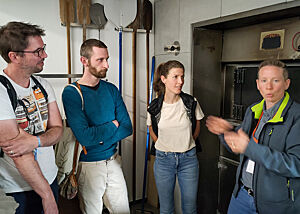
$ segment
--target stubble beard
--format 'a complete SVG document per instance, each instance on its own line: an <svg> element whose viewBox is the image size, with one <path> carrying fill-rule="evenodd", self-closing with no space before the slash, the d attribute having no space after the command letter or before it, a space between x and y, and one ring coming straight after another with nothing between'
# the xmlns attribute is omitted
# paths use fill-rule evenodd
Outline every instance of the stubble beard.
<svg viewBox="0 0 300 214"><path fill-rule="evenodd" d="M41 67L36 67L33 69L33 73L39 73L43 70L43 66Z"/></svg>
<svg viewBox="0 0 300 214"><path fill-rule="evenodd" d="M23 70L27 70L32 74L40 73L43 69L43 67L37 66L32 67L34 66L31 67L25 66L22 67Z"/></svg>
<svg viewBox="0 0 300 214"><path fill-rule="evenodd" d="M30 73L39 73L43 70L44 64L42 65L39 63L44 63L44 60L42 60L39 62L34 66L26 65L26 64L21 66L21 69L30 71Z"/></svg>

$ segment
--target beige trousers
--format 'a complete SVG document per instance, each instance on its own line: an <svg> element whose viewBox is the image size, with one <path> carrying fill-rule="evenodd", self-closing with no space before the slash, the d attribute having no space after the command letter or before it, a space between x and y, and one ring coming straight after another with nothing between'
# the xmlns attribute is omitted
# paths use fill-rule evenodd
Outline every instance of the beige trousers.
<svg viewBox="0 0 300 214"><path fill-rule="evenodd" d="M88 162L79 162L78 170L79 174L78 178L80 207L82 212L85 214L101 214L103 207L103 202L108 209L110 213L128 214L130 213L126 183L123 174L120 162L120 156L116 155L115 159L106 161Z"/></svg>

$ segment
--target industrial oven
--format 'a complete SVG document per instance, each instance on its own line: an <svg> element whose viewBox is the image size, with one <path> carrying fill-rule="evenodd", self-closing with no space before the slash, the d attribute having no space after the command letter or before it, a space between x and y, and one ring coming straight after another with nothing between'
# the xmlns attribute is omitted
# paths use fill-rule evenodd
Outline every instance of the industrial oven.
<svg viewBox="0 0 300 214"><path fill-rule="evenodd" d="M215 20L196 24L193 28L193 93L197 98L206 116L215 115L225 118L234 126L238 126L243 119L245 111L249 105L262 99L256 86L256 80L258 67L261 61L272 58L279 59L286 63L291 83L288 91L293 99L300 103L300 19L297 14L300 14L300 7L270 12L256 16L234 17L230 20ZM219 143L218 137L210 133L205 126L205 122L201 124L200 141L204 150L199 156L200 171L198 201L199 213L226 213L235 182L235 175L239 160L239 156L228 152L224 146Z"/></svg>

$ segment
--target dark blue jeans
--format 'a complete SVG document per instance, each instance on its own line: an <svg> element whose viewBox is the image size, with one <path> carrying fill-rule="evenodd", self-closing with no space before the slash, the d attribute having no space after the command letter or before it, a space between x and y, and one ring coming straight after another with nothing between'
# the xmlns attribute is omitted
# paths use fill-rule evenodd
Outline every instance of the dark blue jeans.
<svg viewBox="0 0 300 214"><path fill-rule="evenodd" d="M184 153L164 152L156 150L156 156L154 166L154 173L159 197L160 207L160 214L170 214L174 213L174 192L176 177L177 176L181 194L181 205L183 214L197 214L197 195L198 187L199 169L199 165L198 160L196 154L196 147Z"/></svg>
<svg viewBox="0 0 300 214"><path fill-rule="evenodd" d="M40 214L44 213L43 211L42 200L40 196L34 191L33 190L31 191L19 192L15 193L11 193L5 194L14 197L15 201L20 204L16 211L16 214ZM50 186L54 195L56 202L58 201L58 184L56 178L53 183Z"/></svg>
<svg viewBox="0 0 300 214"><path fill-rule="evenodd" d="M228 214L257 214L255 205L254 200L254 198L248 194L248 192L242 187L239 191L237 197L232 196L229 206L228 210Z"/></svg>

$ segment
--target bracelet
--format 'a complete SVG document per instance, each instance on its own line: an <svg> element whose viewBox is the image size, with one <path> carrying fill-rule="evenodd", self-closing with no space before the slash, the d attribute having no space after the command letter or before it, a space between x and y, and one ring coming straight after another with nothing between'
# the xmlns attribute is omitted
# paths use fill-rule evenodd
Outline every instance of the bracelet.
<svg viewBox="0 0 300 214"><path fill-rule="evenodd" d="M41 147L41 140L39 136L36 136L38 140L38 147Z"/></svg>

